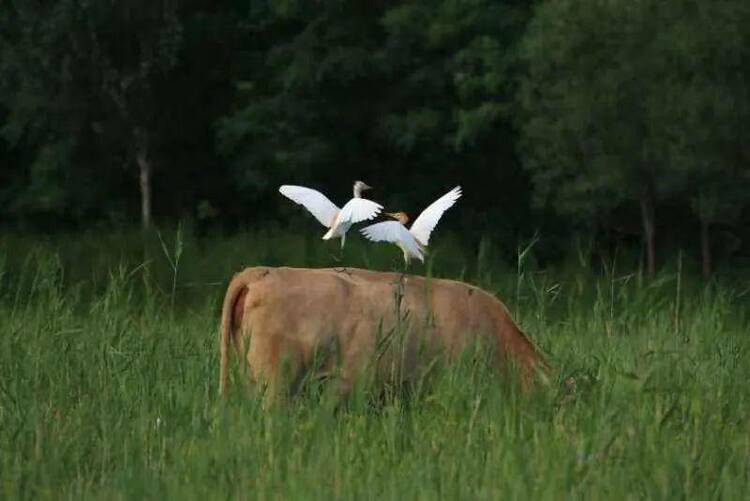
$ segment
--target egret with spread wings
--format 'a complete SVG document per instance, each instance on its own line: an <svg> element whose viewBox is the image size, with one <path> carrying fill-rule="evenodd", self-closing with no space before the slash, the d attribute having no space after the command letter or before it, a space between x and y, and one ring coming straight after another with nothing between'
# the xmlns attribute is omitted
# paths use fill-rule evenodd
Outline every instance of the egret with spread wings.
<svg viewBox="0 0 750 501"><path fill-rule="evenodd" d="M341 250L344 246L346 233L353 224L376 217L383 208L380 204L361 197L361 191L372 188L361 181L355 181L353 188L353 197L340 209L323 194L315 190L301 186L283 185L279 188L279 192L294 202L303 206L322 224L330 230L321 238L327 240L334 238L341 238Z"/></svg>
<svg viewBox="0 0 750 501"><path fill-rule="evenodd" d="M407 267L411 258L416 258L423 262L430 235L445 211L454 205L461 195L461 187L457 186L427 207L414 221L408 230L405 225L410 220L405 212L384 213L397 220L378 223L362 228L361 233L368 239L375 242L390 242L400 247L403 251L405 263Z"/></svg>

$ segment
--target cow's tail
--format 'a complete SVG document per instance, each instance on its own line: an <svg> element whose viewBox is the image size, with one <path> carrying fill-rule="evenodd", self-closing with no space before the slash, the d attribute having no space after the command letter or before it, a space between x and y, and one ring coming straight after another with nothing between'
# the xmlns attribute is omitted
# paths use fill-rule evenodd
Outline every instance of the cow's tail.
<svg viewBox="0 0 750 501"><path fill-rule="evenodd" d="M225 396L228 388L229 370L229 355L230 347L234 340L235 333L234 330L236 325L240 324L241 318L237 319L237 307L246 292L247 283L242 273L235 275L228 286L225 296L222 309L220 331L219 335L220 359L219 392L220 396Z"/></svg>

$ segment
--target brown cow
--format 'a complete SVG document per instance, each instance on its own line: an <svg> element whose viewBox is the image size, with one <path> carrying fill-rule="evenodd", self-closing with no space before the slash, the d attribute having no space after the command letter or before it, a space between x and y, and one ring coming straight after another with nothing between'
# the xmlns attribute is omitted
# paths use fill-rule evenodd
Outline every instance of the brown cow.
<svg viewBox="0 0 750 501"><path fill-rule="evenodd" d="M373 362L379 379L394 379L394 367L402 381L413 381L419 367L424 369L432 355L444 354L452 359L477 340L489 341L498 366L507 367L509 361L519 369L524 389L528 386L538 367L547 375L551 370L512 320L505 306L492 295L478 288L456 281L350 268L316 269L253 267L236 274L228 286L223 305L220 336L220 394L226 394L228 379L228 358L231 343L240 358L246 352L252 380L268 386L267 398L274 400L291 381L299 380L314 360L323 362L316 370L326 375L338 368L339 394L345 398L363 368ZM390 341L399 337L398 345Z"/></svg>

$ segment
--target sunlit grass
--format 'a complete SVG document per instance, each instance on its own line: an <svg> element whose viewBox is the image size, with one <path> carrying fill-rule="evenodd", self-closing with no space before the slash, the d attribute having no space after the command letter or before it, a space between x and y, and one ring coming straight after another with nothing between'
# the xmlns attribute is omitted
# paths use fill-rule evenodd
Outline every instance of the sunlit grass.
<svg viewBox="0 0 750 501"><path fill-rule="evenodd" d="M705 286L685 275L678 283L677 267L666 269L656 281L647 281L634 269L611 265L597 276L573 266L554 271L536 269L528 255L504 265L487 243L483 250L463 250L449 237L435 250L431 273L480 284L506 301L521 325L563 377L576 377L575 391L567 392L559 380L548 389L525 397L500 384L494 374L469 356L452 369L439 371L431 388L407 400L395 396L379 406L355 397L344 410L322 405L315 391L304 392L291 406L266 413L235 384L226 402L217 398L218 352L216 331L221 297L230 274L250 264L337 266L338 246L274 232L255 232L229 238L197 239L188 230L177 244L172 231L144 245L137 234L87 234L45 241L4 236L0 273L0 497L8 499L157 499L461 498L522 499L747 498L750 488L750 420L748 299L741 288L715 282ZM348 244L343 264L400 270L400 250L369 246L353 238Z"/></svg>

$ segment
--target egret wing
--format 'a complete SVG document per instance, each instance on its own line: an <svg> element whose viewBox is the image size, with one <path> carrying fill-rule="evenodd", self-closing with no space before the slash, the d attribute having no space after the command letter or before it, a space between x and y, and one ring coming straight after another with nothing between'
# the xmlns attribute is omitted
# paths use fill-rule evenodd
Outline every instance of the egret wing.
<svg viewBox="0 0 750 501"><path fill-rule="evenodd" d="M421 259L423 254L419 243L412 234L399 221L388 221L366 226L359 231L368 239L375 242L388 242L393 243L405 250L411 255Z"/></svg>
<svg viewBox="0 0 750 501"><path fill-rule="evenodd" d="M316 190L300 186L288 185L282 185L279 189L280 193L294 202L303 206L322 224L326 227L330 227L339 211L339 208L324 195Z"/></svg>
<svg viewBox="0 0 750 501"><path fill-rule="evenodd" d="M434 202L423 211L416 219L409 230L414 237L423 245L427 245L429 240L430 235L441 217L446 210L455 204L455 203L461 195L461 187L457 186Z"/></svg>
<svg viewBox="0 0 750 501"><path fill-rule="evenodd" d="M375 202L362 198L355 197L345 204L341 211L339 218L339 221L347 221L353 224L376 217L383 208L383 206Z"/></svg>

